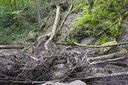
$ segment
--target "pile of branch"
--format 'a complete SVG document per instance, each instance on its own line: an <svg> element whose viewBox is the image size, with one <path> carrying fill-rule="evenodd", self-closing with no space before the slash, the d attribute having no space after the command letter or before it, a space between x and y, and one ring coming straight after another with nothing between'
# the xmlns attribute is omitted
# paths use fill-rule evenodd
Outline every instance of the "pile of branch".
<svg viewBox="0 0 128 85"><path fill-rule="evenodd" d="M45 38L46 40L46 37L50 37L49 38L45 43L44 46L45 50L48 50L48 47L49 43L54 39L52 38L56 38L55 37L59 31L62 27L64 23L71 11L73 7L72 3L66 15L62 21L59 27L60 17L61 13L60 15L60 10L61 6L57 5L56 6L56 15L55 19L52 30L51 32L46 34L46 35L39 36L37 40L38 44L37 45L38 48L40 45L40 43L41 45ZM43 38L44 38L44 39L43 40Z"/></svg>
<svg viewBox="0 0 128 85"><path fill-rule="evenodd" d="M93 77L90 71L90 70L93 65L110 62L116 61L128 58L128 54L127 51L122 51L106 55L99 56L95 57L89 57L89 59L86 55L77 53L73 52L73 51L66 48L61 49L61 48L56 49L52 48L49 52L45 51L47 52L44 51L45 54L43 54L41 59L36 59L35 56L27 53L23 53L15 55L1 56L0 67L0 77L1 81L0 82L9 82L32 83L42 83L45 81L55 80L59 81L63 81L67 79L71 80L72 79L80 79L84 78L85 80L88 79L96 78L101 77L117 76L120 75L127 75L127 72L121 73L116 73L109 75L99 75L101 76L93 75ZM63 75L56 75L57 72L62 72ZM4 61L8 61L9 62L4 62Z"/></svg>

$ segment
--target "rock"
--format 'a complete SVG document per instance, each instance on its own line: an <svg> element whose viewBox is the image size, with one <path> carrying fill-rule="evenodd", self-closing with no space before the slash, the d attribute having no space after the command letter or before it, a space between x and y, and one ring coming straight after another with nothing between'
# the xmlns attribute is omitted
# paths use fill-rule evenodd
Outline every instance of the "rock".
<svg viewBox="0 0 128 85"><path fill-rule="evenodd" d="M91 37L84 37L86 38L82 39L81 44L86 44L87 45L88 44L92 44L92 41L95 39Z"/></svg>
<svg viewBox="0 0 128 85"><path fill-rule="evenodd" d="M65 65L63 64L58 64L54 66L56 69L61 69L65 67Z"/></svg>
<svg viewBox="0 0 128 85"><path fill-rule="evenodd" d="M54 70L55 69L53 73L53 78L62 78L64 76L62 75L66 75L65 74L68 70L68 66L67 68L65 64L58 64L54 66Z"/></svg>
<svg viewBox="0 0 128 85"><path fill-rule="evenodd" d="M54 82L53 81L47 82L43 84L40 85L88 85L86 83L80 80L76 80L69 83L66 83Z"/></svg>
<svg viewBox="0 0 128 85"><path fill-rule="evenodd" d="M74 14L76 13L69 15L66 20L62 28L61 28L59 32L60 34L60 36L58 36L58 40L60 40L66 37L68 33L68 32L72 27L73 29L74 24L75 26L74 20L82 15L80 13ZM65 14L64 13L64 15L65 15Z"/></svg>
<svg viewBox="0 0 128 85"><path fill-rule="evenodd" d="M67 85L88 85L86 83L80 80L76 80L72 82Z"/></svg>

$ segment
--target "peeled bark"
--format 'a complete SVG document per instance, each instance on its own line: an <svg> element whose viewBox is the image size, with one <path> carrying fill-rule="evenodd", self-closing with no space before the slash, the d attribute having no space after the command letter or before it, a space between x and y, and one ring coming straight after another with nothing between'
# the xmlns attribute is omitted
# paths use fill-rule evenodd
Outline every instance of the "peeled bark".
<svg viewBox="0 0 128 85"><path fill-rule="evenodd" d="M53 39L56 34L57 29L60 19L60 6L57 5L56 8L57 8L56 13L55 21L54 22L51 34L50 38L47 40L44 46L46 51L47 49L48 51L48 45L52 39Z"/></svg>

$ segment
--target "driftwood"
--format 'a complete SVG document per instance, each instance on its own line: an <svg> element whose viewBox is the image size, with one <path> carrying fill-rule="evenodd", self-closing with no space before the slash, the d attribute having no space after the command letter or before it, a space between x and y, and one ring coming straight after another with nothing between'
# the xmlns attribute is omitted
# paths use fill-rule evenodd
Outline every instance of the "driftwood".
<svg viewBox="0 0 128 85"><path fill-rule="evenodd" d="M114 73L106 75L103 75L91 76L86 77L86 79L88 79L99 78L112 77L119 76L128 75L128 72L120 72L118 73Z"/></svg>
<svg viewBox="0 0 128 85"><path fill-rule="evenodd" d="M109 59L100 61L96 61L89 64L92 65L103 63L115 61L125 59L127 57L120 57L119 58Z"/></svg>
<svg viewBox="0 0 128 85"><path fill-rule="evenodd" d="M85 80L98 78L103 78L110 77L123 76L128 76L128 72L118 72L120 73L115 73L104 75L105 74L96 75L88 76L83 78L79 78L81 80ZM71 80L76 80L77 78L71 78L73 79L68 79Z"/></svg>
<svg viewBox="0 0 128 85"><path fill-rule="evenodd" d="M118 72L120 73L115 73L104 75L105 74L98 75L88 76L83 78L79 78L79 80L85 80L99 78L105 78L110 77L123 76L128 76L128 72ZM5 83L3 82L8 83L23 83L27 84L25 83L37 84L41 84L49 81L17 81L9 80L5 79L7 80L3 79L0 79L0 82ZM78 80L78 78L72 78L67 80L73 81L74 80ZM53 80L57 82L59 80Z"/></svg>
<svg viewBox="0 0 128 85"><path fill-rule="evenodd" d="M44 46L47 51L48 49L48 44L55 36L62 27L64 23L71 11L73 7L72 3L65 17L62 21L58 29L57 28L58 23L60 19L60 11L59 6L57 6L57 10L56 17L53 27L52 34L51 32L51 37L49 39L45 44L45 46Z"/></svg>
<svg viewBox="0 0 128 85"><path fill-rule="evenodd" d="M90 65L92 65L102 63L115 61L123 59L128 58L128 53L125 49L124 51L116 52L111 54L99 56L91 58L86 59L90 62L91 62Z"/></svg>
<svg viewBox="0 0 128 85"><path fill-rule="evenodd" d="M107 45L103 46L99 45L92 45L80 44L76 42L74 42L74 44L82 47L89 48L102 48L115 46L119 46L126 45L124 46L128 45L128 42L124 42L111 45Z"/></svg>
<svg viewBox="0 0 128 85"><path fill-rule="evenodd" d="M56 34L57 29L60 19L60 6L57 5L56 8L57 8L56 12L56 16L52 30L50 37L45 43L44 46L46 51L47 49L48 51L48 45L52 39L53 39Z"/></svg>
<svg viewBox="0 0 128 85"><path fill-rule="evenodd" d="M123 56L128 57L128 52L126 51L119 51L121 52L116 52L111 54L99 56L91 58L88 58L89 61L93 61L102 60L114 58L119 58L117 57Z"/></svg>
<svg viewBox="0 0 128 85"><path fill-rule="evenodd" d="M0 79L0 82L17 83L43 83L47 81L52 80L52 79L52 76L55 76L50 74L53 72L55 72L59 69L56 69L56 65L64 64L64 69L61 69L66 71L63 73L65 74L60 77L59 76L60 80L62 81L67 78L71 78L69 80L73 78L82 79L82 78L86 80L89 79L97 78L108 77L115 76L128 75L128 73L117 73L105 75L104 74L100 75L97 74L97 75L94 74L86 75L89 71L91 66L101 63L105 63L111 60L111 61L118 60L122 58L126 58L128 55L127 51L122 51L106 55L99 56L91 58L86 57L84 57L88 59L79 59L77 62L77 60L78 56L82 56L85 54L77 54L79 55L74 57L75 53L72 52L72 50L67 50L63 48L61 50L59 49L54 50L56 49L51 50L51 48L48 53L44 54L42 57L45 57L41 59L35 58L35 56L28 54L24 53L22 56L21 54L18 56L19 55L7 57L8 58L12 59L11 61L16 62L16 64L15 63L13 64L12 62L12 64L15 68L13 68L14 72L15 76L11 76L13 77L17 77L15 79L9 78L10 75L5 73L0 73L2 76L2 74L5 75L4 79ZM12 58L10 57L16 57L16 61ZM53 78L54 79L59 79L57 78L59 77L57 77ZM24 61L25 59L25 62L20 62L18 61ZM11 69L8 71L12 73ZM90 62L91 63L87 63L87 60ZM74 75L74 76L72 77L69 75ZM1 65L4 65L2 62L1 63ZM17 68L17 66L19 67L20 65L20 68ZM46 55L47 56L49 57L46 57L45 56ZM1 59L4 58L3 56ZM0 70L4 71L3 69ZM16 73L15 72L18 72L18 74ZM29 63L26 62L30 61L29 62ZM65 70L66 68L68 70ZM37 77L34 76L36 75ZM5 58L6 59L6 55ZM16 65L16 67L14 66ZM22 59L23 57L23 60ZM18 65L17 63L18 62ZM26 63L28 64L25 64ZM6 65L5 66L6 68ZM5 70L6 72L6 69ZM77 74L75 75L74 74ZM81 75L83 76L80 76ZM93 76L90 76L91 75ZM27 79L24 79L25 78Z"/></svg>
<svg viewBox="0 0 128 85"><path fill-rule="evenodd" d="M0 49L23 49L25 47L22 45L0 45Z"/></svg>
<svg viewBox="0 0 128 85"><path fill-rule="evenodd" d="M50 42L56 35L58 32L62 27L69 14L69 15L73 7L73 5L71 4L70 7L66 15L62 21L58 29L57 28L59 24L59 21L60 21L60 6L56 5L57 11L56 11L56 18L55 18L55 21L54 21L53 28L52 28L52 32L48 33L46 35L42 35L42 36L38 37L37 41L38 41L38 45L37 45L37 48L43 41L42 41L42 38L44 40L46 37L51 37L45 43L44 46L45 47L45 50L48 50L48 45ZM44 39L43 38L44 38Z"/></svg>
<svg viewBox="0 0 128 85"><path fill-rule="evenodd" d="M63 25L71 11L73 7L72 3L65 17L62 21L59 27L58 32L63 26Z"/></svg>
<svg viewBox="0 0 128 85"><path fill-rule="evenodd" d="M41 84L47 82L45 81L21 81L9 80L5 79L7 80L3 79L0 79L0 84L1 82L4 83L16 83L29 84Z"/></svg>

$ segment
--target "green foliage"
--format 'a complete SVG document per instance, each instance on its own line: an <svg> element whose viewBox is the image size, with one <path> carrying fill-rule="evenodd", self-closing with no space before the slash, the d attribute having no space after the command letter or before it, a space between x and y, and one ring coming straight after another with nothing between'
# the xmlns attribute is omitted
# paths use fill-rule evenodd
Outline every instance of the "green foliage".
<svg viewBox="0 0 128 85"><path fill-rule="evenodd" d="M107 42L107 41L111 41L110 40L109 36L105 36L107 35L103 36L99 39L97 43L100 45L101 45Z"/></svg>
<svg viewBox="0 0 128 85"><path fill-rule="evenodd" d="M122 14L124 9L127 9L124 6L124 4L127 5L127 0L119 2L118 0L94 0L94 2L93 6L91 10L89 9L90 5L88 4L86 4L83 8L83 15L84 16L80 17L74 21L75 25L74 29L70 30L68 38L69 38L69 40L75 39L75 40L79 41L86 36L90 36L96 38L96 41L98 37L99 39L99 40L97 44L102 44L112 39L116 38L121 34L122 22L122 18L121 13ZM105 36L103 37L99 38L101 37L99 36Z"/></svg>
<svg viewBox="0 0 128 85"><path fill-rule="evenodd" d="M86 1L85 3L85 0L79 1L81 0L75 0L73 4L74 8L73 8L72 12L78 12L82 11L82 9L85 5Z"/></svg>
<svg viewBox="0 0 128 85"><path fill-rule="evenodd" d="M14 11L16 12L11 12L7 14L2 18L1 19L0 26L1 24L0 31L0 36L4 36L2 37L0 37L0 44L13 43L17 43L18 41L18 40L22 39L20 40L27 38L28 32L33 29L26 19L21 16L22 12L20 11Z"/></svg>
<svg viewBox="0 0 128 85"><path fill-rule="evenodd" d="M36 38L35 36L37 35L37 31L42 32L42 30L39 30L43 28L37 29L38 28L36 22L37 24L36 17L35 8L35 4L34 0L16 0L17 2L18 10L16 10L16 6L14 0L1 0L0 3L0 44L17 43L22 43L20 42L24 43L27 39L32 38ZM42 7L45 8L48 3L50 3L50 0L39 0L39 8L41 12L42 18L42 19L47 15L49 14L45 13L47 9L43 10ZM44 27L45 23L43 19L42 22L43 23L41 27ZM30 36L30 34L35 34L34 35L34 37ZM35 31L36 29L36 33ZM31 32L32 30L32 33Z"/></svg>

